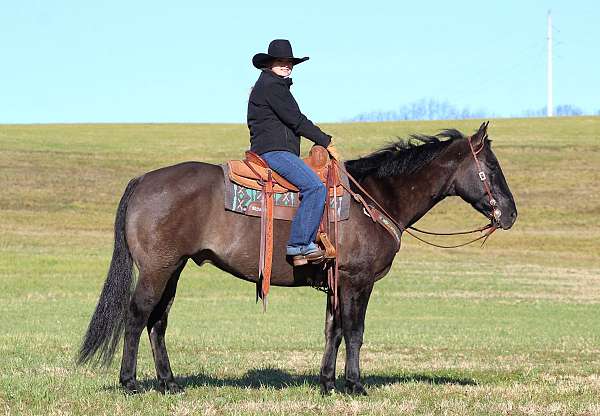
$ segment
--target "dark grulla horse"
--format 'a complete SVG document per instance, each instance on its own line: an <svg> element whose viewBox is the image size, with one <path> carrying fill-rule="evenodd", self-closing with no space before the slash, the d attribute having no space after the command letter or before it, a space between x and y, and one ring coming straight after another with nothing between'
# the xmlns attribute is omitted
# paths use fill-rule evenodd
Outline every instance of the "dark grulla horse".
<svg viewBox="0 0 600 416"><path fill-rule="evenodd" d="M95 358L105 364L109 364L123 333L124 342L119 381L127 392L137 392L136 365L139 340L144 327L148 331L157 374L159 392L182 392L172 373L165 344L168 313L173 301L180 274L189 258L199 265L209 261L222 270L247 281L257 282L260 219L224 210L224 177L220 166L205 163L187 162L147 173L130 181L120 201L116 215L114 252L106 280L79 353L78 362L85 363ZM347 161L345 167L398 223L409 227L445 197L457 195L489 219L493 212L467 138L455 130L448 130L435 137L413 136L424 143L417 145L402 140L360 159ZM340 222L338 240L342 250L339 259L339 308L326 307L325 346L320 373L321 392L328 393L334 390L336 359L342 338L346 346L345 391L352 394L366 394L360 378L359 355L363 339L365 315L374 283L385 276L391 267L398 247L395 239L378 224L365 215L361 204L352 203L349 221ZM474 149L481 149L477 156L502 215L493 220L498 228L509 229L516 219L517 213L513 198L486 134L485 123L471 139ZM285 248L290 222L275 221L272 284L279 286L315 286L324 284L326 277L319 266L292 267L285 255ZM133 273L134 263L139 272L136 284Z"/></svg>

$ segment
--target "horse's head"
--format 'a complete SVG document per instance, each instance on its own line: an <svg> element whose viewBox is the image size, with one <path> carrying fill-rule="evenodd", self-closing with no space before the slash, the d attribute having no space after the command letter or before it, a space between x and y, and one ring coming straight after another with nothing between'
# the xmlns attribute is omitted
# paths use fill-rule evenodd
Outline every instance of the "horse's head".
<svg viewBox="0 0 600 416"><path fill-rule="evenodd" d="M454 181L454 187L456 194L469 203L478 211L491 219L494 225L503 229L510 229L517 218L517 211L514 199L505 178L498 161L491 148L491 142L487 136L488 122L482 124L476 134L466 138L464 144L466 151L466 155L458 167Z"/></svg>

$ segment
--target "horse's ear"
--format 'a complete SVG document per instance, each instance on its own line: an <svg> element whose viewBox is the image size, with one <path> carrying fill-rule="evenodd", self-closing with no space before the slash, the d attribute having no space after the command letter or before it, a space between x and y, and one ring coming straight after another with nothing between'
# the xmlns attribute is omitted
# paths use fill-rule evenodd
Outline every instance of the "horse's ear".
<svg viewBox="0 0 600 416"><path fill-rule="evenodd" d="M473 145L477 146L482 144L483 142L487 137L487 128L489 124L489 121L485 121L487 122L482 123L479 129L476 134L472 137L472 141Z"/></svg>

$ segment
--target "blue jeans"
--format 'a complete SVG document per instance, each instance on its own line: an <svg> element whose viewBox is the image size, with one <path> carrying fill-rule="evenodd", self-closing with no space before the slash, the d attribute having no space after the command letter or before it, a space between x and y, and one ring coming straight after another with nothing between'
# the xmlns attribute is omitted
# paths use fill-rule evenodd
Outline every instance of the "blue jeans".
<svg viewBox="0 0 600 416"><path fill-rule="evenodd" d="M316 174L296 155L287 151L271 151L260 155L274 171L296 186L300 192L301 202L292 221L290 235L288 242L288 248L299 248L302 252L315 241L320 221L323 215L326 198L326 189Z"/></svg>

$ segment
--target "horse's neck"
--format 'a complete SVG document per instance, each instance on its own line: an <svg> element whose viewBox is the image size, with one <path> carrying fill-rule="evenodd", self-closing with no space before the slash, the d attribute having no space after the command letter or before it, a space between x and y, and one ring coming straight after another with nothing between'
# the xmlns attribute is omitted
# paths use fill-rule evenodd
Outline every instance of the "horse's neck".
<svg viewBox="0 0 600 416"><path fill-rule="evenodd" d="M365 180L365 188L390 215L403 226L407 227L415 223L439 202L453 193L451 185L454 173L454 164L442 163L435 161L411 175L391 177L380 179L370 177Z"/></svg>

